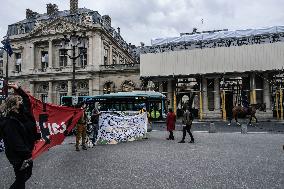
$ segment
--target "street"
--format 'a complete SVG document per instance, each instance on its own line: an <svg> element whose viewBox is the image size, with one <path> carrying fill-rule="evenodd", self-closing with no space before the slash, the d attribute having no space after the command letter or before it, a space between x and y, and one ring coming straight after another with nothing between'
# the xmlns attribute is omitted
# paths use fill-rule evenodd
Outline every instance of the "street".
<svg viewBox="0 0 284 189"><path fill-rule="evenodd" d="M284 143L283 124L277 123L259 123L258 128L254 127L248 128L248 134L240 134L240 127L233 125L229 127L221 122L216 124L217 133L207 133L206 129L209 123L194 123L193 132L196 143L192 144L188 143L190 137L187 136L185 145L177 143L181 138L182 132L178 131L174 132L175 138L174 142L165 140L168 134L163 127L162 123L153 125L153 131L149 133L149 139L141 141L137 141L112 145L102 145L96 146L85 151L76 152L74 146L75 136L67 137L62 145L53 148L43 154L35 160L33 176L27 183L27 188L38 189L67 188L180 188L254 188L261 189L284 188L284 152L283 147ZM14 177L12 168L6 158L4 153L0 153L0 173L1 177L0 188L8 188L13 181ZM275 126L264 126L270 124Z"/></svg>

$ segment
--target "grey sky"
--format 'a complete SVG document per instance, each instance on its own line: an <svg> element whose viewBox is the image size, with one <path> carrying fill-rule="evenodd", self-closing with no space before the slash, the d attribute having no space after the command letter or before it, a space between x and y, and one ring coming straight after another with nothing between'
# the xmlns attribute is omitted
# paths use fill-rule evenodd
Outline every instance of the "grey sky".
<svg viewBox="0 0 284 189"><path fill-rule="evenodd" d="M284 0L79 0L79 7L84 7L97 11L102 15L109 14L112 19L112 26L115 28L120 27L123 38L129 43L139 45L141 41L149 45L152 38L179 36L179 33L186 32L191 32L193 27L197 27L200 30L227 29L232 30L254 28L260 28L269 26L284 25ZM0 12L1 21L0 24L0 37L6 34L8 25L24 19L26 7L40 13L46 13L46 3L53 3L57 4L60 10L65 10L69 9L69 0L22 0L20 1L12 0L1 1Z"/></svg>

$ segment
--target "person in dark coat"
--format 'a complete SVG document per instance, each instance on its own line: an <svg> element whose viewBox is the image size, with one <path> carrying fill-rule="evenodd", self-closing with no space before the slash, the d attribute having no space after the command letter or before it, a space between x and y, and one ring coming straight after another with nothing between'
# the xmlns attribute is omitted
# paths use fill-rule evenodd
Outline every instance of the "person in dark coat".
<svg viewBox="0 0 284 189"><path fill-rule="evenodd" d="M167 127L167 131L169 131L169 133L170 133L168 138L166 139L169 140L174 140L174 137L173 132L175 129L176 116L174 112L173 112L171 108L169 108L169 112L168 112L166 121Z"/></svg>
<svg viewBox="0 0 284 189"><path fill-rule="evenodd" d="M31 103L29 97L21 88L14 84L9 84L8 87L14 89L14 92L19 95L12 95L7 98L1 107L4 113L4 121L2 121L0 130L3 138L5 147L5 151L7 158L12 165L15 173L16 178L15 182L11 185L10 189L21 189L25 188L25 182L31 177L32 173L33 164L32 157L32 151L34 148L36 140L40 139L40 136L37 132L36 122L31 109Z"/></svg>
<svg viewBox="0 0 284 189"><path fill-rule="evenodd" d="M96 108L95 106L92 112L91 119L92 125L93 123L94 131L92 141L93 145L96 145L97 138L98 134L99 126L99 116L101 115L101 111L100 113L98 106L99 106L98 103Z"/></svg>
<svg viewBox="0 0 284 189"><path fill-rule="evenodd" d="M191 128L193 120L193 118L192 109L187 107L185 107L185 114L184 112L182 123L184 124L183 129L183 135L182 140L177 143L185 143L186 132L188 132L190 136L191 140L190 139L190 143L194 143L194 138L191 132Z"/></svg>

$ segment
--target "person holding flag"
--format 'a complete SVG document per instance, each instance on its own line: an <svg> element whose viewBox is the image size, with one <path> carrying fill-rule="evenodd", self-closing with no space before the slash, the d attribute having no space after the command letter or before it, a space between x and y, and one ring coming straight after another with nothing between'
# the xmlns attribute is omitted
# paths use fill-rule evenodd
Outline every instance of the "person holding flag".
<svg viewBox="0 0 284 189"><path fill-rule="evenodd" d="M4 120L2 120L1 125L0 132L4 141L6 157L13 166L16 178L15 182L11 185L10 189L20 189L25 188L25 182L31 177L33 165L32 154L36 141L41 138L37 131L36 123L31 107L31 103L27 94L20 87L15 84L8 84L8 87L14 89L14 92L18 95L10 95L1 106L1 109L4 114Z"/></svg>

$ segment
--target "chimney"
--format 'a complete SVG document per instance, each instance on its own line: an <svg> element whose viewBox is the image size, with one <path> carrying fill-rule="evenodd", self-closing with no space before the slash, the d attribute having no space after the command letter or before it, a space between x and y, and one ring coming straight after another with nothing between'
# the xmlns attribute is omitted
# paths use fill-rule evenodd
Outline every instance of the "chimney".
<svg viewBox="0 0 284 189"><path fill-rule="evenodd" d="M78 9L78 0L70 0L70 14L74 14L77 13Z"/></svg>
<svg viewBox="0 0 284 189"><path fill-rule="evenodd" d="M104 15L102 16L103 24L104 25L111 27L111 19L109 15Z"/></svg>
<svg viewBox="0 0 284 189"><path fill-rule="evenodd" d="M37 18L35 17L39 14L36 12L34 12L30 9L26 9L26 19Z"/></svg>
<svg viewBox="0 0 284 189"><path fill-rule="evenodd" d="M120 34L120 27L118 27L117 29L118 31L119 36Z"/></svg>
<svg viewBox="0 0 284 189"><path fill-rule="evenodd" d="M50 15L56 14L59 10L57 5L56 4L52 4L50 3L48 4L47 5L47 14Z"/></svg>

